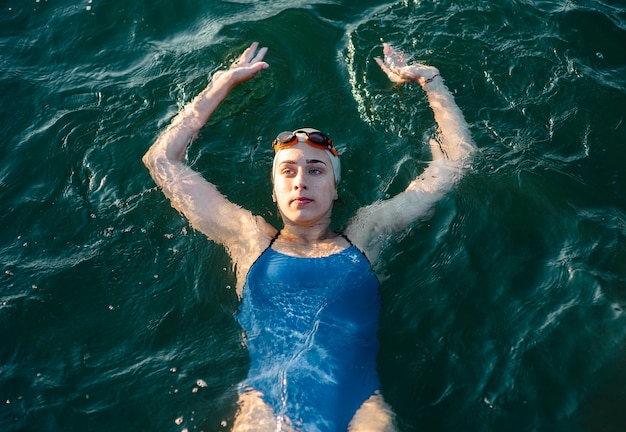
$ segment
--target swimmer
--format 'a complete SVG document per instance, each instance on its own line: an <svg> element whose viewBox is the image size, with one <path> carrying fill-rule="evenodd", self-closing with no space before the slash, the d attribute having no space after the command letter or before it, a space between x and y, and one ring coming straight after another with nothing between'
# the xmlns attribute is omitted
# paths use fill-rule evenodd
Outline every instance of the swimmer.
<svg viewBox="0 0 626 432"><path fill-rule="evenodd" d="M175 208L185 215L193 227L226 248L236 268L237 293L242 303L236 317L245 331L244 339L251 361L248 377L241 385L234 431L394 431L393 413L383 399L376 369L378 317L380 308L379 283L372 269L383 241L395 232L426 216L430 208L451 189L467 167L474 147L466 122L436 67L408 63L405 54L383 44L383 58L374 59L393 83L417 82L425 92L439 129L430 143L433 159L429 166L397 196L359 209L342 233L330 231L331 215L341 177L339 155L332 140L318 129L301 128L279 134L273 142L274 158L272 170L273 197L284 225L278 230L262 218L231 202L212 184L184 163L187 147L232 89L268 67L264 59L267 50L254 43L228 69L215 73L207 87L177 114L142 158L151 175Z"/></svg>

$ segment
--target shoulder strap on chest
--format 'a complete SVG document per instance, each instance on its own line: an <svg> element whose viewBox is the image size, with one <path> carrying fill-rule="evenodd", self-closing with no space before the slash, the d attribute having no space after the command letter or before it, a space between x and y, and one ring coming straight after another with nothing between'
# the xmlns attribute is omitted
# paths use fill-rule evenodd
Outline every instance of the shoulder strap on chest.
<svg viewBox="0 0 626 432"><path fill-rule="evenodd" d="M271 240L267 248L265 249L272 247L272 246L276 240L277 240L281 233L281 230L278 230L274 236Z"/></svg>
<svg viewBox="0 0 626 432"><path fill-rule="evenodd" d="M348 235L344 235L346 234L342 232L338 234L347 241L350 245L350 246L354 247L354 245L351 240L346 236Z"/></svg>

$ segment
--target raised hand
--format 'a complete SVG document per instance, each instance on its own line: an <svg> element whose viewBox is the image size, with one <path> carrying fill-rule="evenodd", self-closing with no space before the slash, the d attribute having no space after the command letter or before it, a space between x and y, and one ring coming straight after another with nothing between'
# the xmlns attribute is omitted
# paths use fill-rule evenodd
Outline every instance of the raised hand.
<svg viewBox="0 0 626 432"><path fill-rule="evenodd" d="M267 47L258 48L258 42L254 42L249 46L235 62L234 61L228 70L217 72L213 78L214 80L221 77L227 77L231 87L232 87L240 83L251 79L260 71L265 69L269 66L263 59L267 51Z"/></svg>
<svg viewBox="0 0 626 432"><path fill-rule="evenodd" d="M454 100L454 98L445 85L437 68L419 63L408 64L406 55L401 51L395 49L387 43L383 43L383 49L384 59L376 57L376 61L392 82L399 83L418 82L425 92L439 129L437 140L431 140L432 155L434 159L443 158L458 161L463 160L473 152L475 148L467 124L461 111Z"/></svg>
<svg viewBox="0 0 626 432"><path fill-rule="evenodd" d="M400 84L408 82L419 82L422 86L431 81L434 77L439 76L439 72L437 68L418 63L411 64L407 64L407 57L403 52L395 49L386 43L383 43L383 48L384 60L379 57L375 57L376 62L387 75L391 81Z"/></svg>

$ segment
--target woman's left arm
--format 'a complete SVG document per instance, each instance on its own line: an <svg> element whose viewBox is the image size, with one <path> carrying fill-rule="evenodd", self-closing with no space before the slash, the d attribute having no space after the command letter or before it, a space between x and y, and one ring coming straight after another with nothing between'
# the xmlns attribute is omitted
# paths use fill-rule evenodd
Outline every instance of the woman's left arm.
<svg viewBox="0 0 626 432"><path fill-rule="evenodd" d="M405 191L388 200L375 203L359 210L346 229L346 233L357 246L361 248L372 261L376 259L381 243L392 233L402 230L412 223L426 216L435 203L451 190L467 169L470 163L470 157L475 148L467 123L437 69L423 64L407 64L405 55L384 43L384 59L376 58L377 63L394 83L418 82L424 90L438 126L439 134L430 141L433 160L420 176L411 182Z"/></svg>

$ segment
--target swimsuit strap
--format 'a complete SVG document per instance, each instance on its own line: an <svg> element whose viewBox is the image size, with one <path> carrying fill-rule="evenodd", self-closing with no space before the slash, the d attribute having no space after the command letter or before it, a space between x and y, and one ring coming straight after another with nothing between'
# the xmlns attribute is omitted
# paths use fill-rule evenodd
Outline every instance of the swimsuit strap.
<svg viewBox="0 0 626 432"><path fill-rule="evenodd" d="M268 247L269 248L271 247L280 235L281 234L281 230L278 230L274 237L272 238Z"/></svg>
<svg viewBox="0 0 626 432"><path fill-rule="evenodd" d="M280 235L282 230L278 230L277 232L271 240L264 252L268 249L271 248ZM355 247L351 240L342 232L338 233L338 234L348 242L350 246Z"/></svg>
<svg viewBox="0 0 626 432"><path fill-rule="evenodd" d="M252 268L256 263L258 259L270 249L281 233L281 230L278 230L277 232L271 240L269 244L263 251L255 260L250 268Z"/></svg>
<svg viewBox="0 0 626 432"><path fill-rule="evenodd" d="M348 237L343 232L337 233L342 237L349 243L351 247L353 247L357 250L363 255L370 265L371 266L373 265L367 256L360 248L356 247Z"/></svg>
<svg viewBox="0 0 626 432"><path fill-rule="evenodd" d="M278 230L277 232L271 240L269 244L262 254L261 255L268 249L271 248L280 235L282 230ZM348 242L350 246L354 247L356 248L350 239L343 232L337 233Z"/></svg>
<svg viewBox="0 0 626 432"><path fill-rule="evenodd" d="M354 247L354 245L350 239L342 232L338 234L345 239L349 244L350 246Z"/></svg>
<svg viewBox="0 0 626 432"><path fill-rule="evenodd" d="M272 246L276 240L277 240L281 233L281 230L278 230L274 237L271 240L266 250L272 247ZM350 246L355 247L351 240L343 232L337 233L348 242Z"/></svg>

